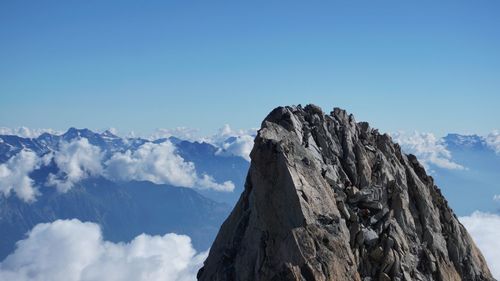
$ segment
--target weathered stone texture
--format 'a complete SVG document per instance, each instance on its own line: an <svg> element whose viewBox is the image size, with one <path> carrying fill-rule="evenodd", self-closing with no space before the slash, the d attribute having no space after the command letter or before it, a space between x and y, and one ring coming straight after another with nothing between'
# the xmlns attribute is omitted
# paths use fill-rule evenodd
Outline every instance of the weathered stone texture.
<svg viewBox="0 0 500 281"><path fill-rule="evenodd" d="M303 280L307 281L348 280L378 281L387 280L493 280L483 257L431 178L413 155L405 155L389 136L381 134L364 122L357 123L353 116L337 108L327 116L316 105L275 108L264 120L255 141L251 156L252 160L244 192L231 214L222 226L202 269L198 273L198 280L263 280Z"/></svg>

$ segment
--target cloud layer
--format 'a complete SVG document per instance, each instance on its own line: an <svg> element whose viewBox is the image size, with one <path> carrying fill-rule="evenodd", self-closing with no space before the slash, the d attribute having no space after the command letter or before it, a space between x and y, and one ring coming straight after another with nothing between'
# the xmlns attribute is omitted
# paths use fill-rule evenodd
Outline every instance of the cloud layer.
<svg viewBox="0 0 500 281"><path fill-rule="evenodd" d="M68 142L64 142L60 143L58 151L54 152L53 159L59 169L58 174L49 174L47 182L48 186L54 186L61 192L66 192L77 182L83 179L93 176L97 176L103 174L103 168L101 164L102 158L103 156L99 148L90 144L87 139L83 138Z"/></svg>
<svg viewBox="0 0 500 281"><path fill-rule="evenodd" d="M196 253L191 244L189 237L181 235L171 234L160 236L139 235L129 243L115 243L104 241L98 224L74 220L60 220L50 223L37 224L25 239L17 243L17 249L0 264L0 280L19 281L40 281L44 280L63 281L129 280L168 281L181 281L196 280L196 271L200 268L207 253ZM484 255L495 278L500 279L500 215L476 212L469 216L459 218L465 226Z"/></svg>
<svg viewBox="0 0 500 281"><path fill-rule="evenodd" d="M198 176L195 167L194 163L185 161L182 157L175 153L175 147L169 140L158 144L149 143L144 144L134 151L129 150L123 153L115 153L109 160L105 162L106 167L105 176L111 179L124 181L135 180L146 180L158 184L167 184L186 187L194 187L212 189L220 191L232 191L235 185L229 181L219 184L211 176L207 175Z"/></svg>
<svg viewBox="0 0 500 281"><path fill-rule="evenodd" d="M217 154L222 155L232 155L241 157L250 162L250 153L253 147L254 143L254 137L249 135L236 136L238 137L229 138L220 144L219 151L218 149Z"/></svg>
<svg viewBox="0 0 500 281"><path fill-rule="evenodd" d="M451 153L447 149L442 139L436 137L430 133L421 133L417 132L411 133L400 132L392 134L393 140L398 143L406 153L411 153L417 156L420 161L428 170L431 164L440 168L455 170L463 170L465 167L453 161Z"/></svg>
<svg viewBox="0 0 500 281"><path fill-rule="evenodd" d="M100 228L97 224L75 220L58 220L51 223L38 224L31 231L26 239L18 242L17 249L0 264L0 280L19 281L95 281L99 280L118 281L181 281L196 280L196 273L208 253L196 253L188 236L173 234L167 234L163 236L151 236L143 234L138 236L128 243L114 243L103 240Z"/></svg>
<svg viewBox="0 0 500 281"><path fill-rule="evenodd" d="M33 129L25 127L12 128L4 127L0 127L0 135L14 135L26 138L35 138L39 136L44 133L59 134L63 133L62 132L52 129Z"/></svg>
<svg viewBox="0 0 500 281"><path fill-rule="evenodd" d="M198 140L200 138L199 135L200 131L196 129L184 127L176 127L178 128L171 129L159 128L161 129L157 129L146 139L152 140L156 140L164 138L175 137L179 138L183 140L194 141Z"/></svg>
<svg viewBox="0 0 500 281"><path fill-rule="evenodd" d="M219 129L218 133L208 138L203 140L219 148L218 149L217 154L223 156L238 156L243 158L248 161L250 161L250 153L252 149L254 144L254 140L257 129L239 130L234 130L227 124Z"/></svg>
<svg viewBox="0 0 500 281"><path fill-rule="evenodd" d="M466 228L483 254L493 275L496 279L500 280L500 216L496 214L489 214L476 211L472 215L459 218L461 222Z"/></svg>
<svg viewBox="0 0 500 281"><path fill-rule="evenodd" d="M13 192L21 199L27 202L33 202L38 192L34 182L29 176L29 174L39 167L41 160L34 152L27 150L22 150L8 160L6 163L0 164L0 191L3 195L8 196Z"/></svg>

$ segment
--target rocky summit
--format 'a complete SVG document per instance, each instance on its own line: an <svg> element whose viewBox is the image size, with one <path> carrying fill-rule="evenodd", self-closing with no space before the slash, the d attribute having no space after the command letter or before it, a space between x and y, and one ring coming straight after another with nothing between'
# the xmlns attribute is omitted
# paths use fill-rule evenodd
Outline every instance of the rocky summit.
<svg viewBox="0 0 500 281"><path fill-rule="evenodd" d="M317 105L277 107L264 120L256 138L251 155L251 163L244 191L234 209L222 226L206 260L198 275L198 280L303 280L307 281L346 280L374 281L397 280L494 280L483 257L464 227L460 223L431 177L413 155L405 155L387 134L381 134L364 122L357 123L353 116L336 107L328 116Z"/></svg>

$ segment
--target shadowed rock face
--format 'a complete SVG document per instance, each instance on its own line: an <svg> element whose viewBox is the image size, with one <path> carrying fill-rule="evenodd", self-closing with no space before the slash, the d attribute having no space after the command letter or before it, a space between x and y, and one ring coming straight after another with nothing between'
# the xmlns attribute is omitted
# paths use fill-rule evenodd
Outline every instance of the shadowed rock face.
<svg viewBox="0 0 500 281"><path fill-rule="evenodd" d="M438 189L414 156L404 154L388 135L382 135L365 123L356 123L353 116L338 108L326 115L315 105L303 107L279 107L272 111L263 122L251 154L252 160L246 183L245 190L231 214L222 226L202 269L198 273L198 280L364 280L493 280L483 257L464 228L459 222Z"/></svg>

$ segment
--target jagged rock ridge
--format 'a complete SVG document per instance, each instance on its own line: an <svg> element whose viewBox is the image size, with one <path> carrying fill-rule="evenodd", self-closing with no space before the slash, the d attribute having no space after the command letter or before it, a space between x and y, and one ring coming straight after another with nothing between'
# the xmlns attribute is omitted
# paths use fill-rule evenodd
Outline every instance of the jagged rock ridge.
<svg viewBox="0 0 500 281"><path fill-rule="evenodd" d="M251 155L252 160L246 183L245 190L231 214L222 226L202 269L198 273L199 280L389 280L494 280L482 255L443 197L414 155L405 155L389 136L369 127L368 123L355 121L353 116L337 108L327 116L316 105L277 107L266 117L258 134Z"/></svg>

